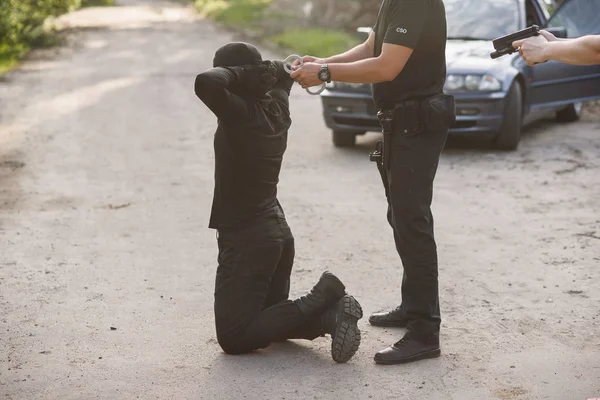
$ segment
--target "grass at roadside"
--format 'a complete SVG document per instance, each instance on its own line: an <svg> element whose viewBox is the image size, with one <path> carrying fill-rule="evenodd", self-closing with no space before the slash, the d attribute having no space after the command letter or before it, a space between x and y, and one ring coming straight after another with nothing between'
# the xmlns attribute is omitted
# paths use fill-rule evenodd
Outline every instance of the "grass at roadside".
<svg viewBox="0 0 600 400"><path fill-rule="evenodd" d="M0 75L5 73L9 71L15 67L18 63L18 58L14 57L7 57L4 59L0 59Z"/></svg>
<svg viewBox="0 0 600 400"><path fill-rule="evenodd" d="M114 5L114 0L46 0L42 1L34 0L2 0L0 7L0 74L6 73L16 66L23 57L33 48L54 46L59 43L53 31L44 27L44 21L51 16L55 16L84 7Z"/></svg>
<svg viewBox="0 0 600 400"><path fill-rule="evenodd" d="M284 32L271 38L275 43L300 55L313 55L317 57L326 57L344 52L359 44L359 39L345 32L339 31L333 31L316 28L310 28L308 29L296 29Z"/></svg>
<svg viewBox="0 0 600 400"><path fill-rule="evenodd" d="M28 49L28 46L22 45L15 46L4 43L0 43L0 74L6 73L16 66L20 57L24 55Z"/></svg>
<svg viewBox="0 0 600 400"><path fill-rule="evenodd" d="M200 13L216 21L221 22L229 26L236 27L249 27L265 16L265 12L273 0L196 0L195 3L197 8Z"/></svg>
<svg viewBox="0 0 600 400"><path fill-rule="evenodd" d="M268 8L274 0L192 0L201 14L215 21L222 23L230 28L240 30L240 28L260 33L263 39L268 39L279 46L295 53L302 54L311 54L317 56L327 56L346 51L358 43L358 39L352 35L342 31L321 29L322 28L305 28L301 29L295 28L269 34L264 32L260 25L269 25L269 21L285 19L290 16L275 15ZM293 26L293 21L290 21L290 26Z"/></svg>
<svg viewBox="0 0 600 400"><path fill-rule="evenodd" d="M115 0L82 0L81 8L82 7L87 7L106 6L114 6L115 2Z"/></svg>

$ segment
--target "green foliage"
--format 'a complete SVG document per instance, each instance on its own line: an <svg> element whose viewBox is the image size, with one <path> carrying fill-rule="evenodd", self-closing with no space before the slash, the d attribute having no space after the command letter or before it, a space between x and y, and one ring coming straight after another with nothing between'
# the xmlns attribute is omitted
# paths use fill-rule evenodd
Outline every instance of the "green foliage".
<svg viewBox="0 0 600 400"><path fill-rule="evenodd" d="M284 32L272 38L273 41L283 47L301 55L312 55L318 57L326 57L344 52L360 43L358 38L345 32L324 30L319 28L310 28L308 29L297 29Z"/></svg>
<svg viewBox="0 0 600 400"><path fill-rule="evenodd" d="M17 63L17 58L12 56L8 56L7 52L4 56L3 49L0 45L0 74L7 72L13 68Z"/></svg>
<svg viewBox="0 0 600 400"><path fill-rule="evenodd" d="M272 0L196 0L195 3L199 11L205 15L217 21L230 25L239 27L241 26L248 27L255 22L263 17L267 8L271 4Z"/></svg>
<svg viewBox="0 0 600 400"><path fill-rule="evenodd" d="M114 0L81 0L81 7L87 7L106 6L112 6L116 3L115 2Z"/></svg>
<svg viewBox="0 0 600 400"><path fill-rule="evenodd" d="M72 11L85 6L98 5L108 5L113 4L115 0L0 0L0 64L2 69L8 69L33 46L39 46L48 43L46 33L43 28L44 20L50 16L58 16L66 12Z"/></svg>

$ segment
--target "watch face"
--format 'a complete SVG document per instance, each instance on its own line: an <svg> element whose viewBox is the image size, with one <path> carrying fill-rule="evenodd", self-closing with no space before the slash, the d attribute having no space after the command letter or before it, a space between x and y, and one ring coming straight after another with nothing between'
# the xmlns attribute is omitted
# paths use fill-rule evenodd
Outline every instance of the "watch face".
<svg viewBox="0 0 600 400"><path fill-rule="evenodd" d="M329 77L329 72L327 68L323 66L319 72L319 79L323 81L328 81Z"/></svg>

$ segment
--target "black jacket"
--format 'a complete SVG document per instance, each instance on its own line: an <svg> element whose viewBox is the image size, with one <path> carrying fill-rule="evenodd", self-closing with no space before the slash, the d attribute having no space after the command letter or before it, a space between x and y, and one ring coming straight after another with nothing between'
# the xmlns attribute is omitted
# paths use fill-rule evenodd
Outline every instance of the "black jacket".
<svg viewBox="0 0 600 400"><path fill-rule="evenodd" d="M293 82L288 73L284 72L282 62L273 62L277 69L277 81L263 97L241 96L232 92L231 88L239 84L239 80L248 79L240 69L214 68L197 76L195 82L195 93L218 118L218 125L214 138L215 164L215 187L209 227L216 229L228 229L242 226L263 215L267 215L279 206L277 198L277 187L283 156L287 146L287 135L291 122L288 99Z"/></svg>

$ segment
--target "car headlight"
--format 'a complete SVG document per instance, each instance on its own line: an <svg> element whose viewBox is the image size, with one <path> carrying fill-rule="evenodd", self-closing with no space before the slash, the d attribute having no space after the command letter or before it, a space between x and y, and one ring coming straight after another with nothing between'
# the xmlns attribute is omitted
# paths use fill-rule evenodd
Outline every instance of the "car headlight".
<svg viewBox="0 0 600 400"><path fill-rule="evenodd" d="M446 80L445 89L449 91L455 91L459 90L463 88L465 83L465 79L464 76L458 75L448 75Z"/></svg>
<svg viewBox="0 0 600 400"><path fill-rule="evenodd" d="M447 76L444 90L449 92L464 91L496 91L501 89L502 85L500 81L494 77L489 75L481 75L471 74L465 75L451 74Z"/></svg>
<svg viewBox="0 0 600 400"><path fill-rule="evenodd" d="M499 90L503 87L502 86L501 82L497 79L493 77L488 75L484 75L480 81L479 86L479 90L484 91L495 91Z"/></svg>

